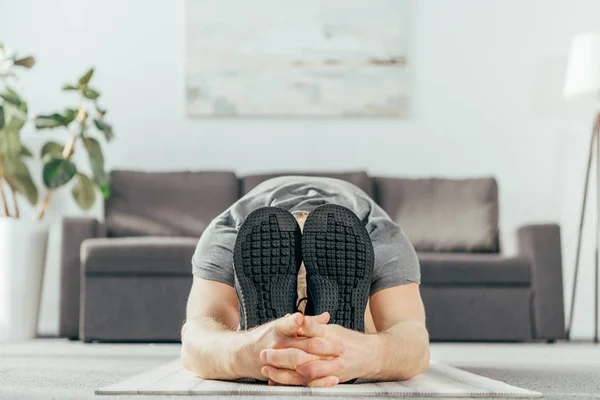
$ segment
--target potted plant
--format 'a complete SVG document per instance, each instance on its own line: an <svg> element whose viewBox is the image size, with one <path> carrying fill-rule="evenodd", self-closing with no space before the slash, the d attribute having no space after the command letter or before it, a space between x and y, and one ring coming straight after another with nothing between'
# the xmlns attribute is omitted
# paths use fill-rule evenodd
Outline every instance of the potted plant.
<svg viewBox="0 0 600 400"><path fill-rule="evenodd" d="M45 191L38 212L38 219L43 219L54 192L66 186L70 186L72 196L81 209L87 210L94 206L99 191L105 198L109 195L108 179L104 166L104 158L101 142L109 142L113 137L113 128L105 121L106 109L99 107L100 92L90 85L95 70L90 69L73 84L64 85L62 90L75 95L77 102L71 107L46 115L38 115L35 119L36 129L43 130L63 131L59 137L64 140L50 140L41 147L42 173L42 180ZM59 306L60 270L53 257L45 273L42 293L44 304L41 311L40 328L46 334L58 334L58 322L60 318ZM59 230L52 230L50 234L50 243L55 243L60 236ZM65 131L68 139L64 139Z"/></svg>
<svg viewBox="0 0 600 400"><path fill-rule="evenodd" d="M25 101L14 88L17 82L16 68L32 68L36 60L31 56L20 58L0 44L0 340L20 339L34 336L36 332L46 246L46 231L37 224L21 217L18 198L23 196L32 206L38 203L38 192L25 161L32 156L32 152L21 143L21 131L27 121L28 107Z"/></svg>
<svg viewBox="0 0 600 400"><path fill-rule="evenodd" d="M73 129L69 139L64 145L56 141L49 141L41 148L42 170L42 180L46 190L37 215L38 221L23 218L19 207L18 198L23 197L32 205L38 205L38 190L25 161L33 153L21 143L20 133L28 119L28 108L26 102L11 86L11 82L16 80L15 69L19 67L30 68L36 63L33 57L18 58L0 45L0 340L22 339L34 337L37 331L48 233L48 225L42 221L54 191L73 181L71 192L77 204L83 209L90 209L96 201L98 189L105 197L109 195L108 179L104 167L104 158L98 137L102 136L108 142L113 136L113 129L104 119L106 111L98 106L100 93L89 85L94 72L92 68L82 76L75 85L65 85L62 90L77 93L79 100L77 106L57 113L36 116L35 123L37 129ZM80 149L84 149L90 162L91 178L78 166L73 156Z"/></svg>

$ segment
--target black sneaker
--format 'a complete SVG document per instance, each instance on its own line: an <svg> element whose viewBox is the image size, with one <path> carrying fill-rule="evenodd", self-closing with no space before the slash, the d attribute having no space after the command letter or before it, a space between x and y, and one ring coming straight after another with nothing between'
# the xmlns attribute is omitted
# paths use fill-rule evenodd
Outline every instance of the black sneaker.
<svg viewBox="0 0 600 400"><path fill-rule="evenodd" d="M309 300L307 307L313 315L318 315L326 311L331 315L330 323L337 324L353 330L364 332L364 316L370 291L371 279L374 262L374 253L372 243L363 223L352 211L339 205L328 204L316 208L310 213L305 222L302 239L302 256L307 273L307 289Z"/></svg>
<svg viewBox="0 0 600 400"><path fill-rule="evenodd" d="M297 284L297 274L301 261L301 229L292 214L283 209L275 207L265 207L253 211L246 219L239 229L234 249L234 266L236 290L238 296L240 311L240 329L247 330L294 312L296 304Z"/></svg>

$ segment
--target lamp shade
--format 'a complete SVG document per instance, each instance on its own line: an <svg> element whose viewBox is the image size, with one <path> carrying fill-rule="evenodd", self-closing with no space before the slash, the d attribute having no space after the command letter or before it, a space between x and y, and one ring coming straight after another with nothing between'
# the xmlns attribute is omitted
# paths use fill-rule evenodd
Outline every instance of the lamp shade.
<svg viewBox="0 0 600 400"><path fill-rule="evenodd" d="M591 93L600 94L600 34L594 33L585 33L575 36L572 40L568 63L564 90L564 94L566 98Z"/></svg>

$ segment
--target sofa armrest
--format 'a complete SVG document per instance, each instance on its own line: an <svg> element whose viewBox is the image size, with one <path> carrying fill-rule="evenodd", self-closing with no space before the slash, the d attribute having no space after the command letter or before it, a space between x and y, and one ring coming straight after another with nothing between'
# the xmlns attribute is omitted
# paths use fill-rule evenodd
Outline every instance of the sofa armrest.
<svg viewBox="0 0 600 400"><path fill-rule="evenodd" d="M532 301L534 329L533 334L534 338L552 340L566 338L565 327L563 293L562 260L560 229L556 224L523 225L517 232L519 253L530 260L533 297Z"/></svg>
<svg viewBox="0 0 600 400"><path fill-rule="evenodd" d="M60 223L61 250L60 261L60 307L59 336L77 339L79 330L80 288L80 251L81 243L85 240L91 238L106 236L104 225L94 218L76 217L66 217Z"/></svg>
<svg viewBox="0 0 600 400"><path fill-rule="evenodd" d="M185 309L186 297L192 282L191 260L199 239L186 237L126 237L124 238L96 238L85 240L81 247L81 294L79 328L79 337L85 342L96 340L121 341L180 341L179 329L185 318Z"/></svg>

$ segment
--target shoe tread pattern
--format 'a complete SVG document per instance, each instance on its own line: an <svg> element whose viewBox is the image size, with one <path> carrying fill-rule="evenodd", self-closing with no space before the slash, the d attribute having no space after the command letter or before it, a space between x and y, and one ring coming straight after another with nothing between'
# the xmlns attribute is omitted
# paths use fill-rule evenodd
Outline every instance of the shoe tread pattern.
<svg viewBox="0 0 600 400"><path fill-rule="evenodd" d="M308 287L315 315L327 311L331 314L330 323L337 324L353 330L364 331L364 316L369 294L374 258L373 248L368 234L363 224L351 210L335 205L324 205L314 210L308 217L305 224L302 242L302 253L307 273Z"/></svg>
<svg viewBox="0 0 600 400"><path fill-rule="evenodd" d="M238 297L240 302L240 327L245 330L274 320L294 311L296 292L297 271L301 262L301 255L300 248L301 236L300 229L294 217L288 212L282 209L274 207L265 207L253 211L244 222L239 230L234 249L234 269L237 282Z"/></svg>

